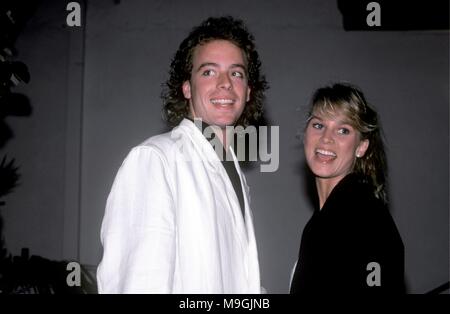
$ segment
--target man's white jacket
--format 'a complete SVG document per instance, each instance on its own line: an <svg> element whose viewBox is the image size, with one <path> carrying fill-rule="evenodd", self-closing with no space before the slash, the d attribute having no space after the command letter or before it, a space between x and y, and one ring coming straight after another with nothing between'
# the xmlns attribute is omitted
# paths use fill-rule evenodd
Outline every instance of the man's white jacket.
<svg viewBox="0 0 450 314"><path fill-rule="evenodd" d="M101 239L103 246L103 257L97 271L98 289L100 293L261 293L259 266L247 183L233 152L234 163L241 180L245 206L245 223L243 218L238 199L227 173L212 146L193 122L185 119L169 133L152 137L130 151L118 172L108 198L101 230Z"/></svg>

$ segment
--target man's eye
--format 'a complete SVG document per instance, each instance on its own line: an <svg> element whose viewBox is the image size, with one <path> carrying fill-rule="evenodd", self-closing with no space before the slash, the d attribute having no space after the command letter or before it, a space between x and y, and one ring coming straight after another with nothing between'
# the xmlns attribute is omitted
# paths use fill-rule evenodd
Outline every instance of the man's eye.
<svg viewBox="0 0 450 314"><path fill-rule="evenodd" d="M244 77L244 74L241 72L235 71L237 72L232 72L232 76L242 78Z"/></svg>
<svg viewBox="0 0 450 314"><path fill-rule="evenodd" d="M313 123L312 126L313 128L318 129L319 129L319 130L323 128L323 125L320 123Z"/></svg>
<svg viewBox="0 0 450 314"><path fill-rule="evenodd" d="M209 76L214 75L214 71L212 70L205 70L202 74L202 76Z"/></svg>
<svg viewBox="0 0 450 314"><path fill-rule="evenodd" d="M346 135L350 133L350 130L346 128L342 128L338 130L339 135L340 134L342 134Z"/></svg>

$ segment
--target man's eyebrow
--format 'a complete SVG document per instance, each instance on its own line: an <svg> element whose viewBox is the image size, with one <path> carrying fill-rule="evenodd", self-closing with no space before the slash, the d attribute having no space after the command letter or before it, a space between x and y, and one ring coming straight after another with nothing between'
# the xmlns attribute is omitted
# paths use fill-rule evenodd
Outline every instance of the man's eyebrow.
<svg viewBox="0 0 450 314"><path fill-rule="evenodd" d="M219 64L212 62L207 62L200 64L196 71L200 71L202 68L211 66L212 67L220 67ZM231 64L229 68L240 68L245 71L247 71L247 69L245 65L241 64Z"/></svg>
<svg viewBox="0 0 450 314"><path fill-rule="evenodd" d="M229 67L232 68L240 68L244 70L245 71L247 71L247 67L243 64L233 64Z"/></svg>
<svg viewBox="0 0 450 314"><path fill-rule="evenodd" d="M200 64L198 68L197 67L197 71L200 71L202 68L211 66L214 67L218 67L220 66L216 63L210 62L206 62L201 64Z"/></svg>

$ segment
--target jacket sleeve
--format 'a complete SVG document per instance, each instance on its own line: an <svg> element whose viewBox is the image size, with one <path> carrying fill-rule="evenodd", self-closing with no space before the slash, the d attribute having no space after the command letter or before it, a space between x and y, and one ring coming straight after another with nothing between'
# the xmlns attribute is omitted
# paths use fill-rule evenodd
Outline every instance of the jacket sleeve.
<svg viewBox="0 0 450 314"><path fill-rule="evenodd" d="M118 172L108 198L101 231L101 239L103 247L103 257L97 272L98 287L99 293L172 293L172 287L175 259L175 210L167 164L161 153L156 148L141 146L133 149L126 158Z"/></svg>
<svg viewBox="0 0 450 314"><path fill-rule="evenodd" d="M403 242L394 221L387 208L380 208L377 213L372 215L372 225L368 225L366 236L368 245L368 258L367 262L375 262L379 264L380 284L379 291L387 293L405 293L404 268L404 247Z"/></svg>

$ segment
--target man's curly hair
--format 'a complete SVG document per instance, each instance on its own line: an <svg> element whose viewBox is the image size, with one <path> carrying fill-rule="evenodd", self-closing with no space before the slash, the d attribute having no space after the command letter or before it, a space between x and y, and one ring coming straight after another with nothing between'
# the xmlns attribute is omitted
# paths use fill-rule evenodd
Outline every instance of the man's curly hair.
<svg viewBox="0 0 450 314"><path fill-rule="evenodd" d="M242 113L236 124L245 127L257 122L262 115L264 98L264 93L268 86L264 76L260 72L261 63L255 47L253 35L249 33L242 20L235 19L229 15L224 17L213 17L209 18L193 29L180 45L171 63L169 75L171 75L166 82L161 96L164 104L164 114L167 121L171 126L178 125L182 119L188 116L189 112L189 101L184 96L182 90L183 83L191 78L192 65L194 49L198 46L214 40L226 40L231 42L241 48L246 58L247 64L247 68L248 84L250 88L250 99L246 104Z"/></svg>

